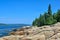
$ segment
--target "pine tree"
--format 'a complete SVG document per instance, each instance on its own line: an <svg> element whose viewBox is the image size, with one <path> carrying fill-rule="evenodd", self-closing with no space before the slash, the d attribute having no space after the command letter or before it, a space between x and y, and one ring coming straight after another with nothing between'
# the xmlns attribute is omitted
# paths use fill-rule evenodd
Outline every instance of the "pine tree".
<svg viewBox="0 0 60 40"><path fill-rule="evenodd" d="M49 25L53 24L53 17L51 9L51 5L49 4L48 9L47 20L46 18L47 21L48 26Z"/></svg>
<svg viewBox="0 0 60 40"><path fill-rule="evenodd" d="M45 21L44 23L46 26L47 22L47 16L48 18L47 14L48 15L46 11L44 14L44 19Z"/></svg>
<svg viewBox="0 0 60 40"><path fill-rule="evenodd" d="M60 10L58 10L57 15L57 22L60 22Z"/></svg>
<svg viewBox="0 0 60 40"><path fill-rule="evenodd" d="M39 19L38 24L38 26L43 26L45 23L45 19L44 15L41 15L40 13L40 17L37 19Z"/></svg>
<svg viewBox="0 0 60 40"><path fill-rule="evenodd" d="M51 25L55 23L60 22L60 10L58 10L58 12L53 14L52 16L52 14L51 5L49 4L48 8L48 12L45 12L42 16L40 13L40 17L35 19L32 24L34 26L38 26L39 27L45 25Z"/></svg>
<svg viewBox="0 0 60 40"><path fill-rule="evenodd" d="M57 23L57 13L55 13L53 14L54 22L53 24Z"/></svg>
<svg viewBox="0 0 60 40"><path fill-rule="evenodd" d="M48 14L51 16L52 15L51 6L49 3L48 10Z"/></svg>
<svg viewBox="0 0 60 40"><path fill-rule="evenodd" d="M33 22L32 24L33 26L37 26L38 22L38 21L37 17Z"/></svg>

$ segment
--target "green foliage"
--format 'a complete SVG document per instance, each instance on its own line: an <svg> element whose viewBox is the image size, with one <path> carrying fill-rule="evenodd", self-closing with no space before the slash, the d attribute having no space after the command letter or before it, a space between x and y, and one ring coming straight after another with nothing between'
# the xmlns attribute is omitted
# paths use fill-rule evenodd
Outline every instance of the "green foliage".
<svg viewBox="0 0 60 40"><path fill-rule="evenodd" d="M50 17L52 14L51 7L50 3L48 7L48 13Z"/></svg>
<svg viewBox="0 0 60 40"><path fill-rule="evenodd" d="M54 22L55 23L57 23L57 14L55 13L53 14Z"/></svg>
<svg viewBox="0 0 60 40"><path fill-rule="evenodd" d="M36 18L33 22L32 24L33 26L37 26L38 19Z"/></svg>
<svg viewBox="0 0 60 40"><path fill-rule="evenodd" d="M49 4L48 8L48 12L45 12L42 16L40 13L40 17L34 20L32 24L34 26L40 26L47 25L51 25L55 23L60 22L60 10L57 11L57 13L55 13L52 15L51 5Z"/></svg>
<svg viewBox="0 0 60 40"><path fill-rule="evenodd" d="M51 9L51 5L49 3L48 12L46 16L47 16L47 20L46 18L47 22L46 20L47 25L49 25L53 24L53 17Z"/></svg>
<svg viewBox="0 0 60 40"><path fill-rule="evenodd" d="M40 14L40 17L37 19L39 19L38 23L39 25L37 26L41 26L44 25L45 21L44 16Z"/></svg>
<svg viewBox="0 0 60 40"><path fill-rule="evenodd" d="M60 22L60 10L58 10L57 13L57 22Z"/></svg>

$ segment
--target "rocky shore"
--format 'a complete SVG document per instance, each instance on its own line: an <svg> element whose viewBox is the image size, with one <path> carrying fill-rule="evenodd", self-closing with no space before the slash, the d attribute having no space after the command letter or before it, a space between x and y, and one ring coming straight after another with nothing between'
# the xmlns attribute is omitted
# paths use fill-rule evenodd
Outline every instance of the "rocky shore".
<svg viewBox="0 0 60 40"><path fill-rule="evenodd" d="M17 31L12 31L10 34L10 36L1 37L0 40L60 40L60 23L59 22L53 25L47 26L38 27L34 26L30 27L25 27L23 28L15 30Z"/></svg>

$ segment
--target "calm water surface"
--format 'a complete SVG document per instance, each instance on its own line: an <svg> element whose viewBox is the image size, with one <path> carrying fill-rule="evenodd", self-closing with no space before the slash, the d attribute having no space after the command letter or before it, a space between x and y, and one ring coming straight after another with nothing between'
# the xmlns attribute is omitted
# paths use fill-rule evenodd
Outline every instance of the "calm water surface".
<svg viewBox="0 0 60 40"><path fill-rule="evenodd" d="M24 26L28 26L26 25L9 25L7 26L0 26L0 37L7 36L9 33L10 31L11 33L12 29L16 29L20 28Z"/></svg>

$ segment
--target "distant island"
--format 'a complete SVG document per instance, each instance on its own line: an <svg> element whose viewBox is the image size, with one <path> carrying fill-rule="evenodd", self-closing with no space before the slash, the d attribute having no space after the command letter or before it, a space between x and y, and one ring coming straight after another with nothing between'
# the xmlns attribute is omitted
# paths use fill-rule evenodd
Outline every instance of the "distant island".
<svg viewBox="0 0 60 40"><path fill-rule="evenodd" d="M8 24L0 23L0 27L2 25L6 25Z"/></svg>
<svg viewBox="0 0 60 40"><path fill-rule="evenodd" d="M14 25L18 26L21 25L19 26L24 25L25 26L29 25L30 26L32 24L8 24L0 23L0 27L1 26L5 25L3 26L8 25L6 26L10 25L8 26L14 26Z"/></svg>

